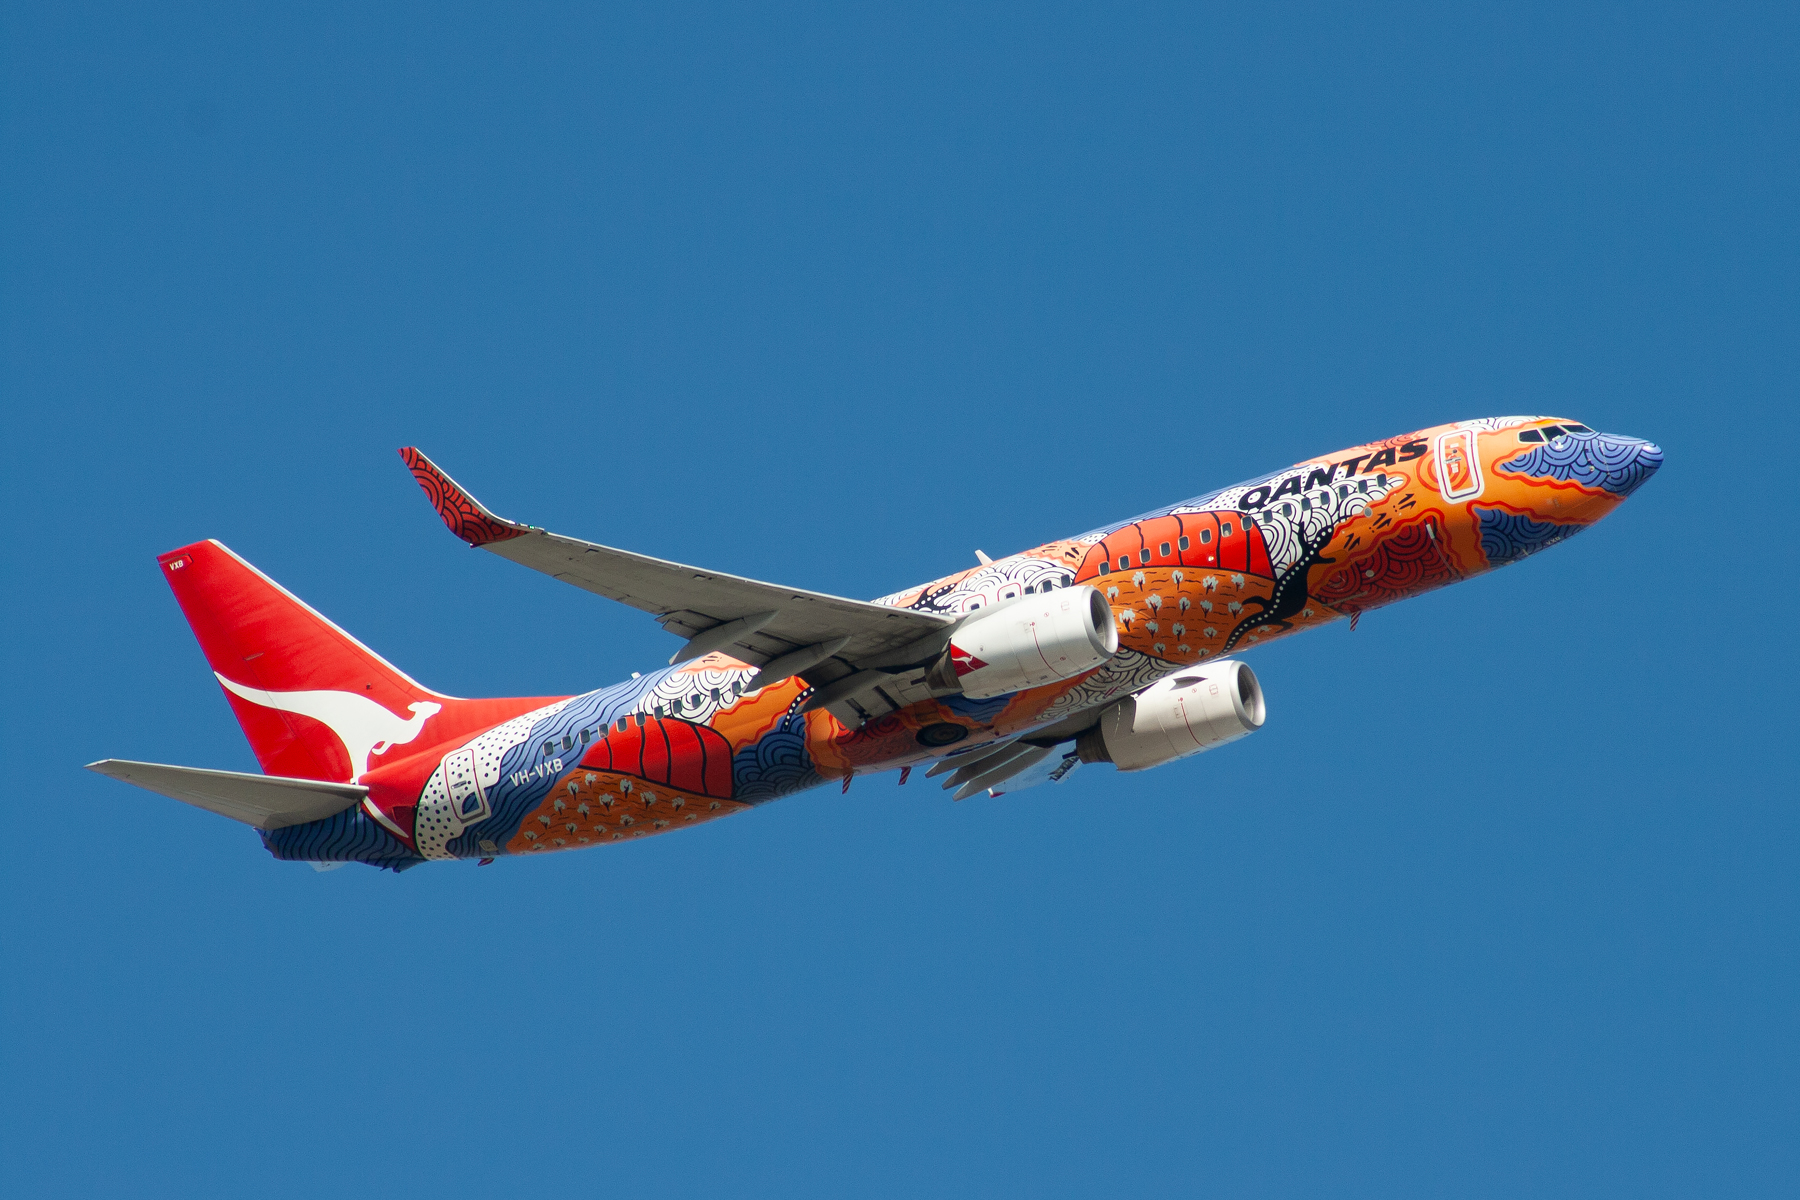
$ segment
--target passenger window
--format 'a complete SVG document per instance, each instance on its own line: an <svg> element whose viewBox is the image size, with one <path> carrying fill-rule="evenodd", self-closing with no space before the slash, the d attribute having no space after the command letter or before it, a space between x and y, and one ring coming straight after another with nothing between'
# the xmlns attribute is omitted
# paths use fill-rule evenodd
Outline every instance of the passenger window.
<svg viewBox="0 0 1800 1200"><path fill-rule="evenodd" d="M1158 552L1160 556L1165 557L1169 556L1171 552L1171 544L1168 542L1162 542L1159 547Z"/></svg>
<svg viewBox="0 0 1800 1200"><path fill-rule="evenodd" d="M1180 550L1185 551L1190 550L1190 540L1187 535L1183 535L1179 538L1178 545Z"/></svg>
<svg viewBox="0 0 1800 1200"><path fill-rule="evenodd" d="M574 743L573 738L569 735L563 735L561 740L563 751L572 751Z"/></svg>
<svg viewBox="0 0 1800 1200"><path fill-rule="evenodd" d="M554 740L548 740L543 745L543 754L547 757L554 755L556 747Z"/></svg>
<svg viewBox="0 0 1800 1200"><path fill-rule="evenodd" d="M1140 562L1147 565L1151 560L1152 556L1149 548L1145 548L1140 551Z"/></svg>
<svg viewBox="0 0 1800 1200"><path fill-rule="evenodd" d="M1121 555L1118 560L1118 567L1121 571L1130 569L1130 559L1128 555Z"/></svg>
<svg viewBox="0 0 1800 1200"><path fill-rule="evenodd" d="M1221 524L1221 536L1227 538L1233 536L1233 524L1228 521Z"/></svg>
<svg viewBox="0 0 1800 1200"><path fill-rule="evenodd" d="M1099 564L1099 574L1106 574L1111 572L1111 565L1108 560L1102 559Z"/></svg>
<svg viewBox="0 0 1800 1200"><path fill-rule="evenodd" d="M1200 540L1202 545L1210 544L1212 540L1212 530L1202 530L1200 534Z"/></svg>
<svg viewBox="0 0 1800 1200"><path fill-rule="evenodd" d="M635 716L637 727L642 728L646 723L646 715L643 713L637 713Z"/></svg>

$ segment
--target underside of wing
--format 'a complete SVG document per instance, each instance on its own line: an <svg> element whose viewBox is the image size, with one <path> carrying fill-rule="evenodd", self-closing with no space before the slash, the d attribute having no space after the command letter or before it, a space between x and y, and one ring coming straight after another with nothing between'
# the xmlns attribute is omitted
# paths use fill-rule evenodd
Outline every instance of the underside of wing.
<svg viewBox="0 0 1800 1200"><path fill-rule="evenodd" d="M399 452L448 528L465 542L605 597L651 613L667 629L689 643L670 660L677 663L718 649L765 671L764 684L797 673L822 689L864 674L837 690L881 682L865 673L916 665L940 652L953 622L950 618L772 584L672 562L556 534L495 516L414 447ZM827 698L835 713L846 698Z"/></svg>

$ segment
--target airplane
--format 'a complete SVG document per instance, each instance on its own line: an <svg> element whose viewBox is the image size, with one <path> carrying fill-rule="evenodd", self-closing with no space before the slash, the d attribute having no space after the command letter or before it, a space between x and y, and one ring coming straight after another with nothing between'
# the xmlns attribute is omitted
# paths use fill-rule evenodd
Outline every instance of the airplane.
<svg viewBox="0 0 1800 1200"><path fill-rule="evenodd" d="M463 700L416 682L217 541L194 542L157 560L264 774L106 759L88 768L253 826L274 858L329 867L354 862L400 871L432 860L492 860L629 841L729 816L815 786L897 769L902 785L918 767L957 800L1065 782L1085 763L1138 772L1235 742L1264 726L1268 710L1261 686L1242 656L1260 645L1508 565L1564 540L1607 516L1661 467L1658 446L1562 418L1510 416L1444 424L1318 457L1138 517L1001 558L868 602L732 576L568 537L495 516L415 447L399 453L445 524L461 541L650 614L682 643L665 666L581 695Z"/></svg>

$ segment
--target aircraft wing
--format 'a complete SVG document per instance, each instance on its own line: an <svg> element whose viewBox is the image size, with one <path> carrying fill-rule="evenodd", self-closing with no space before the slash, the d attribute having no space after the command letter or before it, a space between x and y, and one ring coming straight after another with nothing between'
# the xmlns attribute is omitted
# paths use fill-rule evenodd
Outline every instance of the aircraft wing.
<svg viewBox="0 0 1800 1200"><path fill-rule="evenodd" d="M556 534L495 516L414 447L399 452L448 528L467 543L598 594L655 615L664 628L689 642L670 662L683 661L717 649L765 670L764 684L797 672L819 687L867 668L921 659L942 647L926 640L946 633L954 621L949 618L787 587L680 564Z"/></svg>

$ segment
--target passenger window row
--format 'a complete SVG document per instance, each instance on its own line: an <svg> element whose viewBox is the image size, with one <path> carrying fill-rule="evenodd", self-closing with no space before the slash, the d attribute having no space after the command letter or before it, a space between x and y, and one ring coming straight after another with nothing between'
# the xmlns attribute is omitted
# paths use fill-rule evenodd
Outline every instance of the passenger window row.
<svg viewBox="0 0 1800 1200"><path fill-rule="evenodd" d="M1186 552L1193 548L1193 540L1188 534L1181 534L1173 545L1168 541L1161 541L1156 548L1155 557L1167 560L1175 551ZM1099 574L1110 574L1113 570L1128 571L1133 567L1131 554L1122 554L1117 557L1116 565L1109 559L1102 559L1098 565ZM1232 538L1238 529L1234 521L1226 519L1219 522L1219 536L1221 540ZM1201 546L1210 547L1214 540L1213 529L1203 527L1198 534L1198 542ZM1152 550L1146 545L1137 552L1138 565L1150 565L1153 560ZM1244 521L1246 533L1252 523L1246 515Z"/></svg>
<svg viewBox="0 0 1800 1200"><path fill-rule="evenodd" d="M1046 595L1060 587L1069 586L1073 581L1073 575L1063 574L1043 580L1040 584L1024 586L1022 590L1023 594L1041 593ZM1000 594L998 598L1001 602L1017 598L1021 593L1020 589L1009 584ZM974 611L984 606L984 600L977 598L969 602L968 607L969 611Z"/></svg>

